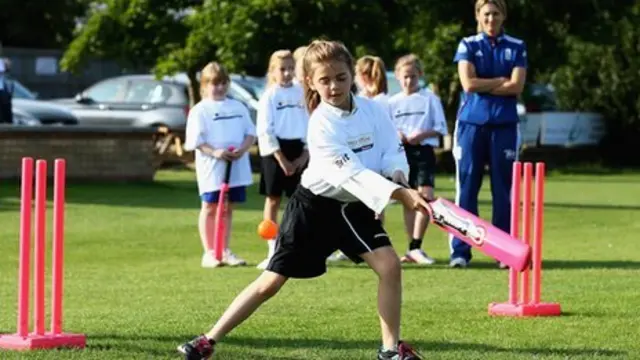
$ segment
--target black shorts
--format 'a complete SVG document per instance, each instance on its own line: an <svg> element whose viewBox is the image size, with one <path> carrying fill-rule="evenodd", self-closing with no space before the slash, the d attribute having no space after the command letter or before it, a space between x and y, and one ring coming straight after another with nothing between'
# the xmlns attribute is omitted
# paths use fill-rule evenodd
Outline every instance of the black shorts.
<svg viewBox="0 0 640 360"><path fill-rule="evenodd" d="M327 257L337 250L341 250L346 255L355 263L361 263L363 260L360 255L385 246L391 246L390 240L380 221L375 218L375 213L361 202L345 203L325 197L316 195L299 185L286 206L277 240L275 252L268 265L267 270L292 278L310 278L319 276L325 273Z"/></svg>
<svg viewBox="0 0 640 360"><path fill-rule="evenodd" d="M420 186L424 186L435 187L435 170L436 164L435 153L433 147L429 145L416 145L404 144L405 152L409 166L409 184L412 188L416 188Z"/></svg>
<svg viewBox="0 0 640 360"><path fill-rule="evenodd" d="M261 175L259 187L259 191L261 195L272 196L282 196L283 193L290 197L292 195L300 181L302 171L297 172L291 176L285 176L284 172L277 161L274 155L270 155L261 158ZM304 148L304 142L299 139L290 140L284 139L278 139L280 150L289 161L293 161L302 155Z"/></svg>

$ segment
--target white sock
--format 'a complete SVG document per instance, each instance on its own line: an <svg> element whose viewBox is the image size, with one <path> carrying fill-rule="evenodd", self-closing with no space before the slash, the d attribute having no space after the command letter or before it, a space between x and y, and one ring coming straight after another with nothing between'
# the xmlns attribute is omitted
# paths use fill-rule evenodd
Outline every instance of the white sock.
<svg viewBox="0 0 640 360"><path fill-rule="evenodd" d="M270 259L273 255L275 251L276 244L276 240L274 239L272 239L267 241L268 245L268 256Z"/></svg>
<svg viewBox="0 0 640 360"><path fill-rule="evenodd" d="M391 351L396 352L398 351L398 347L396 346L392 347L394 348L389 349L384 346L382 346L382 350L383 352L387 352Z"/></svg>

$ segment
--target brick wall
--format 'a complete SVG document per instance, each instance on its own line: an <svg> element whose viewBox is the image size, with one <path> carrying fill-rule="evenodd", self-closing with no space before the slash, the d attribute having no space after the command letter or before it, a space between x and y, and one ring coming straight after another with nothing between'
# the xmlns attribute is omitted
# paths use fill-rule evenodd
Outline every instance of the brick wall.
<svg viewBox="0 0 640 360"><path fill-rule="evenodd" d="M67 162L67 181L79 180L90 181L152 181L155 173L153 129L110 128L84 127L73 126L65 127L32 127L0 126L0 179L14 179L20 177L21 158L26 157L48 160L48 173L52 174L54 158L64 158Z"/></svg>

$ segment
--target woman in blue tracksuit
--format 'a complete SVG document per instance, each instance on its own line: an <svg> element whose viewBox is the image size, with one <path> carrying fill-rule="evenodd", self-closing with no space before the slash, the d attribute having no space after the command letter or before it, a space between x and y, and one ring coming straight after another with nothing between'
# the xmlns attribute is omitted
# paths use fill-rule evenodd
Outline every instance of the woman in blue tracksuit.
<svg viewBox="0 0 640 360"><path fill-rule="evenodd" d="M477 0L475 6L476 19L478 23L478 34L464 38L458 45L454 60L457 64L459 76L464 92L463 101L459 110L455 132L453 153L456 164L456 203L468 211L478 215L478 196L482 181L485 166L489 164L493 205L492 223L503 230L509 233L510 219L510 198L512 165L517 156L518 129L517 98L522 91L525 83L527 63L526 47L524 41L504 34L503 23L507 15L505 0ZM451 252L450 267L466 267L471 259L471 247L458 238L450 237Z"/></svg>

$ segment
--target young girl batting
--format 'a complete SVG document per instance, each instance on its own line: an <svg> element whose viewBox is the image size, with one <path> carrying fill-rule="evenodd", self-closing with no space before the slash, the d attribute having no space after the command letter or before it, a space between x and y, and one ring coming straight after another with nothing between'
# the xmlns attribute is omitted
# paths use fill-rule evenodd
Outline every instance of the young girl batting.
<svg viewBox="0 0 640 360"><path fill-rule="evenodd" d="M310 114L308 143L310 155L310 162L304 173L300 184L287 205L278 237L276 251L267 268L257 279L239 294L210 331L178 347L187 359L206 359L213 355L214 346L258 309L263 303L275 295L290 278L313 278L326 273L326 257L339 248L355 262L366 262L378 276L378 308L383 344L378 350L377 360L413 360L420 359L414 350L399 339L401 314L402 283L400 262L380 221L374 215L381 212L392 198L415 210L425 210L428 205L418 192L396 184L405 183L408 166L404 152L396 137L388 135L395 130L383 110L370 100L355 96L351 91L353 80L353 61L349 52L341 43L329 41L315 41L310 44L303 61L305 101Z"/></svg>
<svg viewBox="0 0 640 360"><path fill-rule="evenodd" d="M292 53L288 50L278 50L271 55L268 68L268 80L267 89L259 102L259 107L257 113L257 128L258 142L262 165L259 193L266 196L263 215L264 219L277 222L278 213L283 193L290 197L299 183L301 174L308 162L308 153L306 149L305 140L307 133L308 117L304 104L303 91L301 86L293 84L293 80L295 73L295 65ZM275 239L269 239L268 244L268 257L256 266L260 269L265 269L275 250Z"/></svg>
<svg viewBox="0 0 640 360"><path fill-rule="evenodd" d="M395 66L395 75L400 84L403 91L389 98L389 111L397 130L398 135L405 149L409 165L409 185L427 199L433 199L433 191L435 184L435 158L434 147L438 146L439 136L448 134L446 122L436 116L436 111L431 101L420 93L419 80L423 73L421 62L415 54L409 54L398 59ZM427 255L421 248L423 239L428 223L428 218L426 214L404 207L404 218L406 234L409 238L409 247L402 261L426 265L434 264L435 260Z"/></svg>
<svg viewBox="0 0 640 360"><path fill-rule="evenodd" d="M365 55L356 61L355 70L355 82L359 90L359 95L373 100L377 102L387 111L389 98L387 94L388 88L386 73L386 68L382 59L378 57L369 55ZM350 259L343 253L338 251L329 257L327 261L345 261ZM382 212L377 216L383 224L384 222L384 212Z"/></svg>
<svg viewBox="0 0 640 360"><path fill-rule="evenodd" d="M233 204L245 202L247 186L253 183L248 150L255 141L256 132L248 110L241 102L226 97L230 81L227 71L219 63L211 62L202 69L200 89L202 100L190 110L187 122L185 142L185 150L195 150L196 175L199 193L202 201L198 227L204 251L201 263L202 267L216 267L220 265L237 266L247 264L231 252L229 244ZM216 225L216 210L221 186L228 160L232 166L229 187L229 210L226 227L228 229L222 261L218 262L214 257L214 236ZM231 146L235 147L233 151L226 150Z"/></svg>

